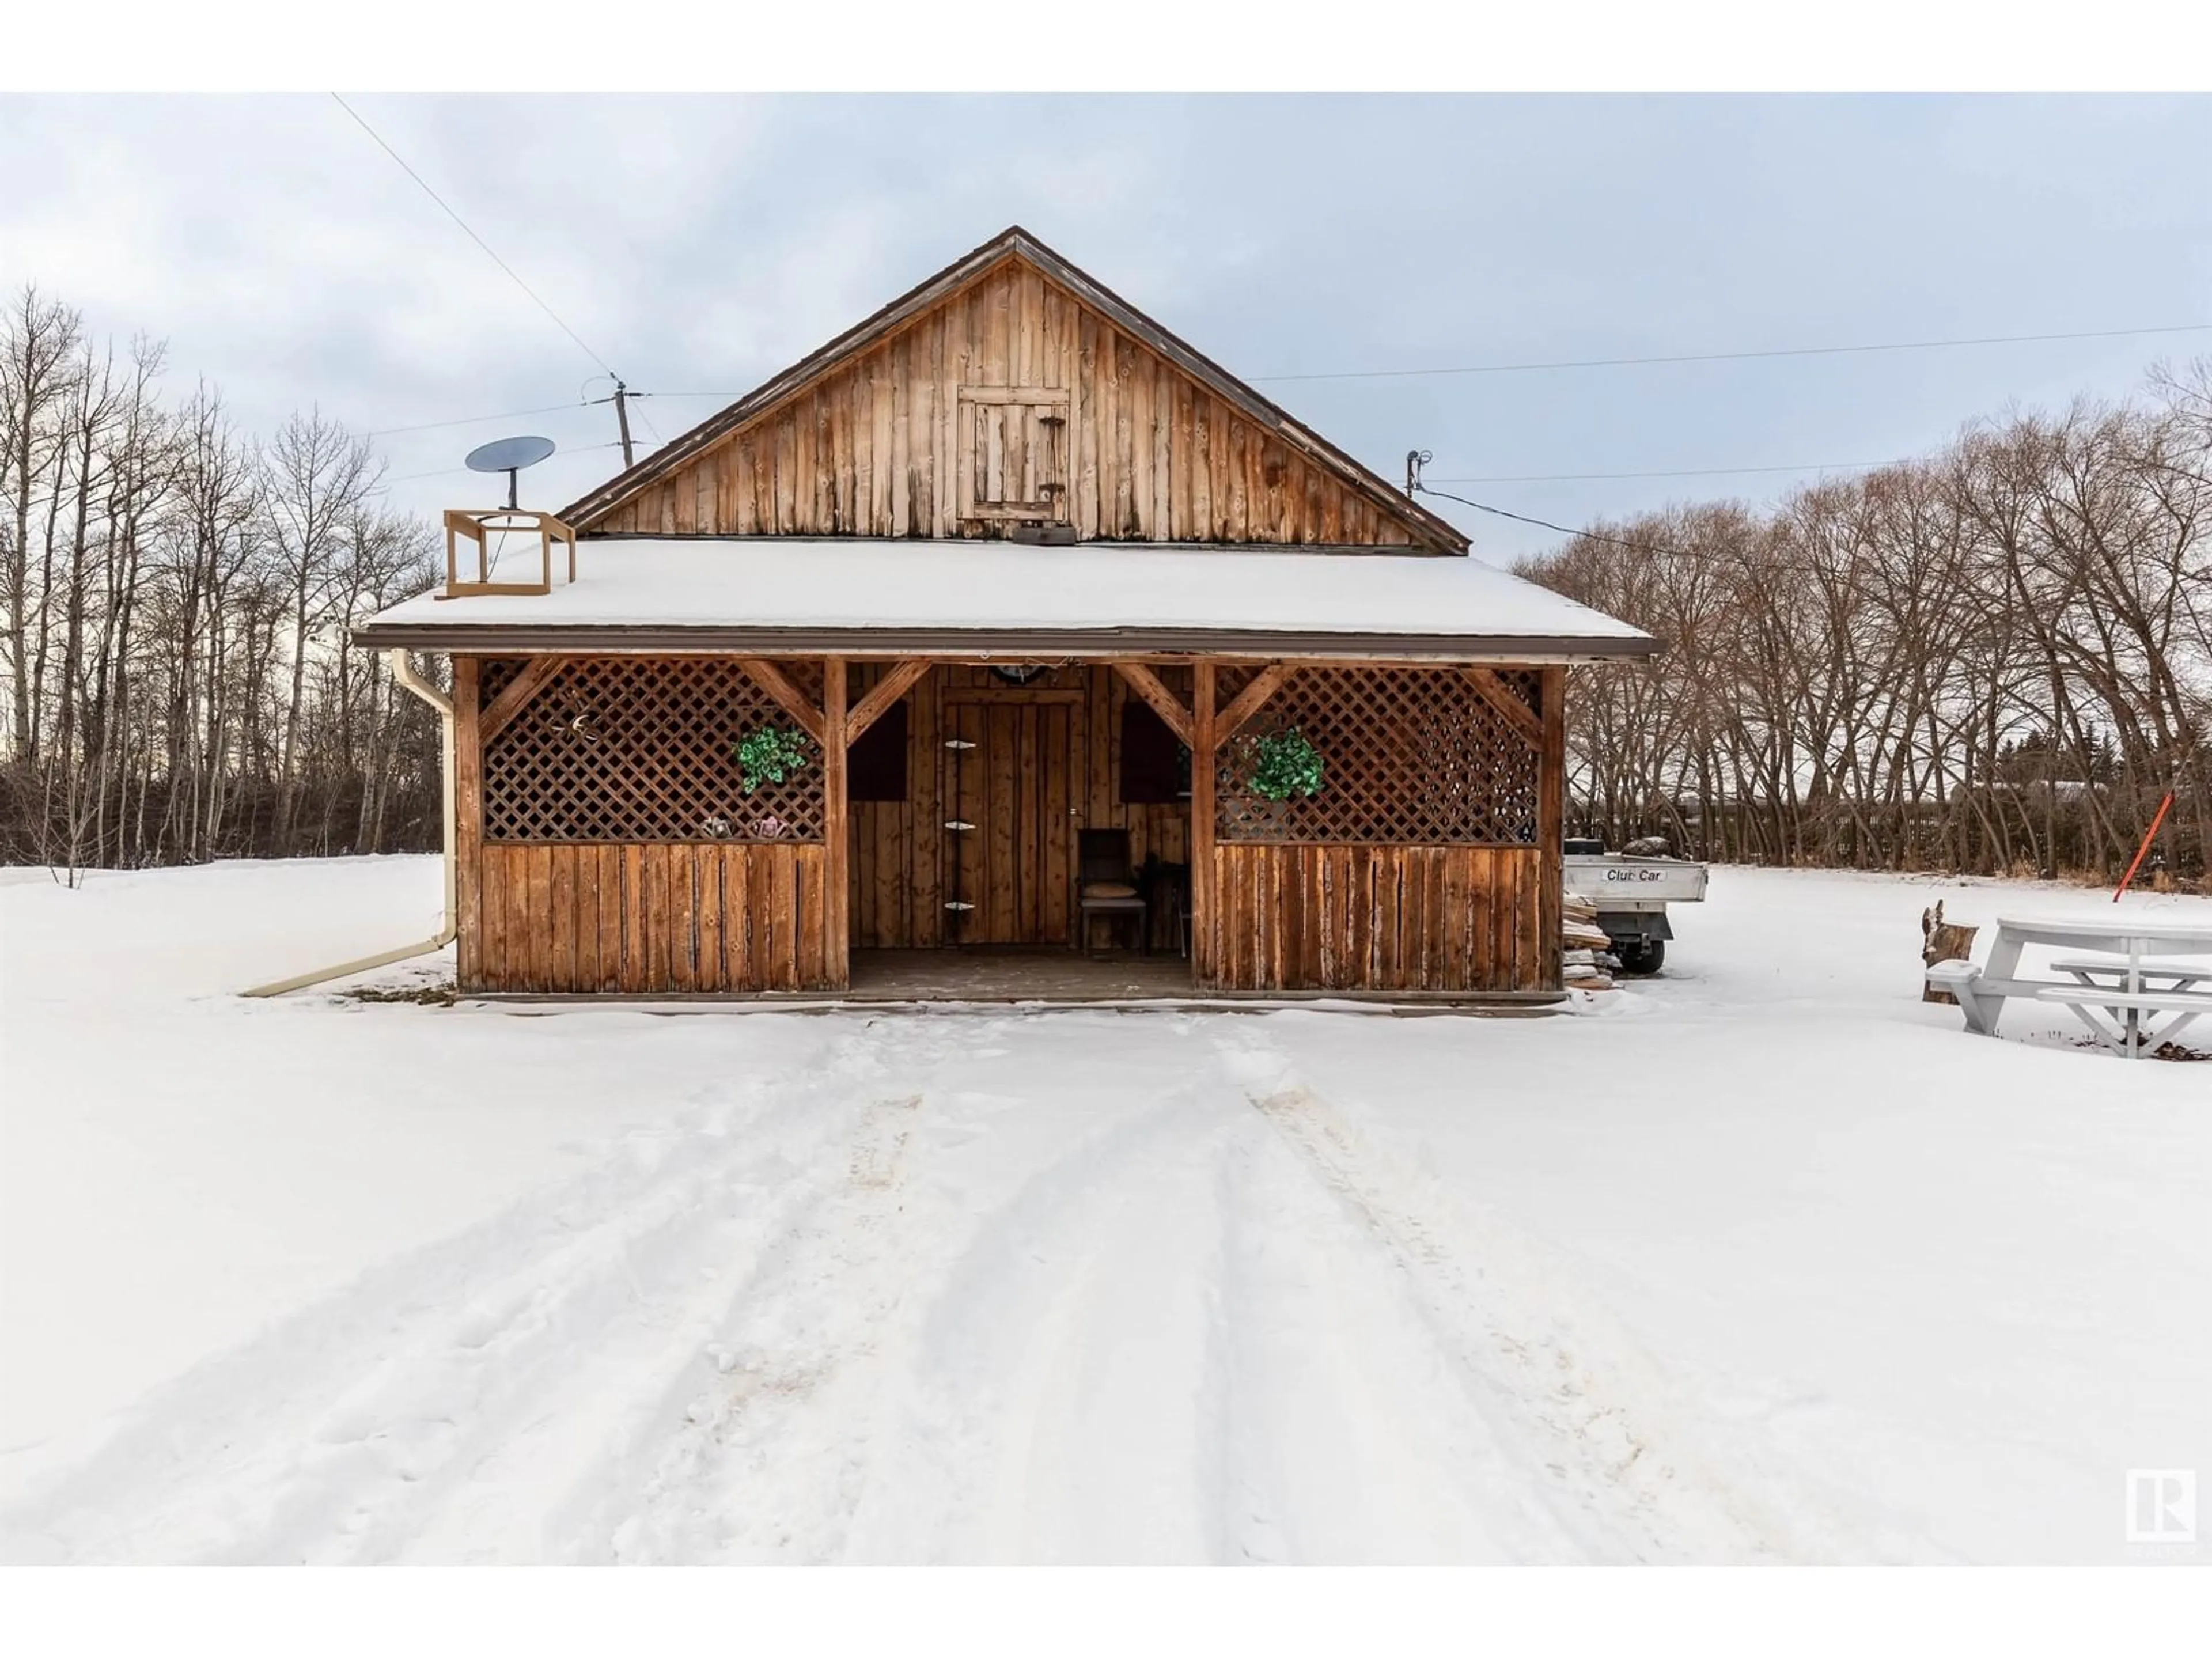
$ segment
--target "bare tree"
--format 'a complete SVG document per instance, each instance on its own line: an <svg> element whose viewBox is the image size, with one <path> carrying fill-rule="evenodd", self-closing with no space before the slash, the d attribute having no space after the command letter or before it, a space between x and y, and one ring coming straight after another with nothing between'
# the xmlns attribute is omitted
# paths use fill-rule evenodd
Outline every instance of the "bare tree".
<svg viewBox="0 0 2212 1659"><path fill-rule="evenodd" d="M8 720L0 724L0 858L48 860L67 879L83 866L435 846L439 779L436 728L411 698L394 696L382 661L349 646L351 623L429 584L428 529L377 505L376 466L365 443L313 410L289 421L265 449L238 433L211 387L164 407L158 343L95 343L75 313L27 289L0 319L0 646L7 653Z"/></svg>
<svg viewBox="0 0 2212 1659"><path fill-rule="evenodd" d="M1656 662L1579 677L1570 713L1572 811L1583 827L1618 840L1658 831L1707 856L1772 862L2117 874L2169 790L2177 804L2160 842L2164 871L2202 878L2212 823L2212 371L2202 364L2154 375L2151 402L2116 407L2081 404L2054 417L2020 414L1975 427L1927 459L1799 490L1764 514L1728 503L1595 526L1554 555L1522 562L1523 574L1645 626L1669 647Z"/></svg>

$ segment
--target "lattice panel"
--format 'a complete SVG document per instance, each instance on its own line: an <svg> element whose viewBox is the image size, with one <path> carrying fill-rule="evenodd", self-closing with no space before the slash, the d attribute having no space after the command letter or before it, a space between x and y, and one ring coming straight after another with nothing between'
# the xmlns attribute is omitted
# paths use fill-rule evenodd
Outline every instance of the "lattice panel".
<svg viewBox="0 0 2212 1659"><path fill-rule="evenodd" d="M1536 749L1455 669L1307 668L1296 671L1221 750L1217 777L1218 834L1224 841L1403 844L1533 844L1536 839L1540 768ZM1323 781L1316 796L1274 803L1251 793L1247 782L1258 738L1293 727L1315 746L1323 762ZM1499 671L1498 679L1534 712L1540 710L1540 675L1534 671ZM1224 708L1250 681L1255 669L1223 671L1218 696Z"/></svg>
<svg viewBox="0 0 2212 1659"><path fill-rule="evenodd" d="M825 817L823 769L819 748L809 740L809 763L781 784L764 781L750 795L744 793L734 745L758 726L794 726L791 716L732 660L696 658L581 659L563 665L489 744L483 758L483 835L489 842L620 842L823 841ZM525 665L517 660L485 662L480 676L480 706L488 707ZM817 662L779 665L797 689L820 706L821 668Z"/></svg>

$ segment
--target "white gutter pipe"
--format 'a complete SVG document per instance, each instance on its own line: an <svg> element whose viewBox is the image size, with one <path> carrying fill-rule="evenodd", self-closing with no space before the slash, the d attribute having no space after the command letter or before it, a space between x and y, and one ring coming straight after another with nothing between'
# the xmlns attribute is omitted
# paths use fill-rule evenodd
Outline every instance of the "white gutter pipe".
<svg viewBox="0 0 2212 1659"><path fill-rule="evenodd" d="M252 988L242 993L250 998L269 998L427 954L443 948L458 936L456 823L456 731L454 706L449 697L416 673L407 649L394 647L384 653L394 681L434 708L440 716L441 733L443 832L443 917L441 933L430 939Z"/></svg>

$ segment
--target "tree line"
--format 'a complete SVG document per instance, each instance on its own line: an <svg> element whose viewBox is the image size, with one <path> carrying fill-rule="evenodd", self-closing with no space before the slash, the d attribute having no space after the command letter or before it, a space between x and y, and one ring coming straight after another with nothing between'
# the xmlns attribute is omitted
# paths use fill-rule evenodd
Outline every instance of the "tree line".
<svg viewBox="0 0 2212 1659"><path fill-rule="evenodd" d="M2174 799L2150 861L2155 879L2202 882L2212 832L2212 364L2154 372L2136 398L1981 421L1927 457L1797 489L1769 508L1719 501L1593 524L1559 551L1520 561L1520 574L1650 630L1667 648L1649 663L1574 673L1569 710L1570 824L1613 843L1655 834L1695 857L1760 863L2118 878L2170 791Z"/></svg>
<svg viewBox="0 0 2212 1659"><path fill-rule="evenodd" d="M1576 672L1569 711L1571 827L1616 843L1656 833L1694 856L1745 862L2116 876L2170 791L2156 860L2172 878L2203 879L2212 813L2212 364L2156 374L2137 398L1978 422L1933 455L1796 490L1771 507L1711 501L1592 525L1559 551L1521 561L1520 574L1652 631L1667 648L1645 664ZM239 431L214 387L168 393L159 343L96 340L79 313L27 287L0 320L0 862L126 866L217 858L432 849L441 839L437 723L348 633L353 622L431 584L437 555L430 526L380 504L381 467L365 440L311 409L262 438Z"/></svg>
<svg viewBox="0 0 2212 1659"><path fill-rule="evenodd" d="M96 339L79 312L26 287L0 317L0 863L47 862L64 870L199 861L212 858L427 849L440 844L438 723L373 654L349 645L349 624L430 583L435 554L429 526L381 505L381 468L366 440L311 409L262 438L240 431L214 387L167 392L161 343Z"/></svg>

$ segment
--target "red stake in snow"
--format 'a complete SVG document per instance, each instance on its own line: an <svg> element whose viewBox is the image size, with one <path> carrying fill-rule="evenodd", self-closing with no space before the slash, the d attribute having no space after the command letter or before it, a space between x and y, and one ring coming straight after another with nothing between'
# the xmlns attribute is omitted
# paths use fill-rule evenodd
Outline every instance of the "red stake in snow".
<svg viewBox="0 0 2212 1659"><path fill-rule="evenodd" d="M2117 904L2124 893L2149 849L2152 842L2173 802L2173 793L2169 790L2165 795L2135 858L2131 862L2115 892L2113 901Z"/></svg>

